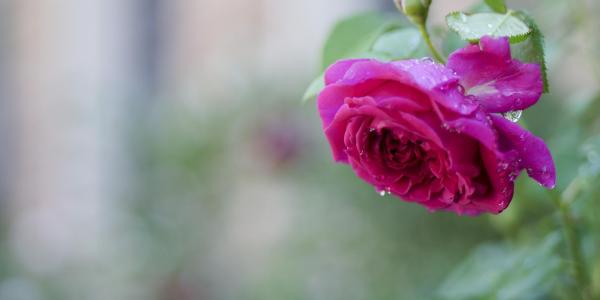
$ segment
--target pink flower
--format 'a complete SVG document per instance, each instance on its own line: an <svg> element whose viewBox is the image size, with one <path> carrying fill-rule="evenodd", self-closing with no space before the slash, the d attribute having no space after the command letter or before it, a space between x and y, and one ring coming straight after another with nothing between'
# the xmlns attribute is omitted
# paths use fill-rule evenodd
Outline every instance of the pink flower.
<svg viewBox="0 0 600 300"><path fill-rule="evenodd" d="M512 200L515 179L523 169L534 179L547 188L553 188L555 184L555 169L550 152L542 140L498 113L525 109L536 103L541 95L543 86L539 65L520 62L511 58L508 39L483 37L478 45L470 45L451 54L447 66L435 63L428 58L398 61L386 63L368 59L341 60L329 67L325 75L325 87L318 97L318 109L335 161L350 164L357 175L383 193L391 193L406 201L416 202L432 210L452 210L459 214L475 215L482 212L501 213Z"/></svg>

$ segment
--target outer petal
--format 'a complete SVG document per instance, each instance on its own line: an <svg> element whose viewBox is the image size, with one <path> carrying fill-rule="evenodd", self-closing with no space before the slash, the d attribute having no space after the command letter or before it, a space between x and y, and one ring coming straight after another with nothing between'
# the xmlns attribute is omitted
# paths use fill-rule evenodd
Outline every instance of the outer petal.
<svg viewBox="0 0 600 300"><path fill-rule="evenodd" d="M415 90L422 94L426 94L434 106L439 105L459 114L469 114L477 109L478 105L465 97L459 92L458 77L449 69L428 59L408 60L386 63L369 59L367 60L343 60L337 62L329 68L326 74L326 86L319 95L317 102L320 115L323 121L323 126L327 127L339 109L344 103L344 99L348 97L354 97L371 96L377 93L379 86L395 83L405 86L399 91L414 94ZM398 97L406 96L398 93ZM406 97L410 99L415 97Z"/></svg>
<svg viewBox="0 0 600 300"><path fill-rule="evenodd" d="M485 116L482 112L477 112L468 118L462 117L452 120L447 122L449 128L457 132L457 133L466 135L478 141L487 148L492 151L496 151L498 146L496 136L491 125Z"/></svg>
<svg viewBox="0 0 600 300"><path fill-rule="evenodd" d="M465 89L465 94L475 96L487 112L505 112L515 110L523 110L537 102L543 92L543 84L540 67L536 64L523 63L517 60L511 59L509 39L505 37L498 38L482 37L479 45L470 45L453 53L449 56L447 66L460 76L460 82Z"/></svg>
<svg viewBox="0 0 600 300"><path fill-rule="evenodd" d="M325 72L324 80L326 85L332 84L343 78L347 70L355 63L370 60L368 59L349 59L345 60L341 60L329 66Z"/></svg>
<svg viewBox="0 0 600 300"><path fill-rule="evenodd" d="M370 80L358 84L350 85L342 84L338 82L327 86L320 93L317 100L317 106L323 125L324 130L330 125L339 109L344 105L347 98L359 98L369 96L370 92L371 91L384 83L380 80Z"/></svg>
<svg viewBox="0 0 600 300"><path fill-rule="evenodd" d="M491 190L483 196L478 198L465 205L465 208L469 208L480 212L485 211L493 213L501 213L509 204L511 202L514 190L514 183L509 175L514 169L506 162L512 160L507 157L501 156L494 152L482 147L480 152L483 163L487 171L487 174ZM506 164L508 168L499 167L497 166Z"/></svg>
<svg viewBox="0 0 600 300"><path fill-rule="evenodd" d="M434 104L438 104L450 110L460 114L469 114L476 110L478 105L465 98L459 91L458 78L451 69L439 64L428 58L397 61L388 63L384 63L373 60L354 64L347 72L345 76L339 83L355 84L370 79L377 79L389 81L395 81L414 88L427 94Z"/></svg>
<svg viewBox="0 0 600 300"><path fill-rule="evenodd" d="M348 157L346 151L348 137L347 139L346 134L355 134L357 129L348 131L349 124L351 121L362 123L362 120L352 120L355 116L360 116L359 108L363 105L373 105L375 101L370 97L364 97L360 98L347 98L343 106L339 110L334 119L330 124L330 125L324 128L324 132L330 144L333 156L336 162L348 162ZM367 115L366 117L371 117Z"/></svg>
<svg viewBox="0 0 600 300"><path fill-rule="evenodd" d="M529 176L534 179L547 188L555 187L556 175L554 163L550 152L543 140L535 136L529 132L523 129L515 123L511 122L500 116L493 115L492 120L499 134L500 144L506 148L511 148L518 151L521 161L521 168L525 168Z"/></svg>

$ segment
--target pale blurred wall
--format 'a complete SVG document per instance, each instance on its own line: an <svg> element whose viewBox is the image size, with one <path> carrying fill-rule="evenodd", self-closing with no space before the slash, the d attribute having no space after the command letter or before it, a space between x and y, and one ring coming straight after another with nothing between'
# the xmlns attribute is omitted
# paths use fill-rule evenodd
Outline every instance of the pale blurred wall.
<svg viewBox="0 0 600 300"><path fill-rule="evenodd" d="M178 98L187 100L198 104L198 95L206 106L210 106L223 100L238 101L243 100L243 91L258 80L269 81L276 79L277 85L300 80L308 80L317 69L321 45L331 26L340 17L365 9L373 9L383 1L367 0L338 0L322 1L318 0L296 1L263 0L253 1L235 0L229 1L207 0L201 1L176 0L161 2L165 32L160 47L164 50L161 62L162 96L177 94Z"/></svg>
<svg viewBox="0 0 600 300"><path fill-rule="evenodd" d="M5 25L10 32L2 37L7 63L3 72L11 75L6 78L11 96L8 105L13 113L11 143L14 152L11 160L8 220L10 224L7 238L14 258L24 271L39 279L63 276L65 285L70 284L73 299L135 299L137 291L129 286L134 278L126 278L136 254L120 245L119 193L127 179L126 128L131 112L128 106L138 86L137 71L140 67L136 56L143 52L136 33L138 19L135 13L142 2L114 0L21 0L17 1L4 1L4 7L12 13ZM34 287L27 285L27 278L14 277L0 285L0 296L9 298L36 295Z"/></svg>
<svg viewBox="0 0 600 300"><path fill-rule="evenodd" d="M307 1L266 1L68 0L3 0L2 27L2 96L3 113L10 112L10 118L3 119L2 127L7 146L2 155L4 161L2 173L9 174L4 182L7 189L6 209L2 215L8 227L6 238L12 255L24 272L0 283L0 298L44 299L30 279L59 278L74 299L147 299L154 291L133 275L141 266L135 252L138 245L130 241L126 196L131 180L130 131L157 98L164 103L186 103L198 110L209 110L222 99L243 100L240 91L247 89L258 79L269 80L289 73L289 82L308 80L317 66L321 43L333 22L341 16L371 7L374 2L365 0Z"/></svg>

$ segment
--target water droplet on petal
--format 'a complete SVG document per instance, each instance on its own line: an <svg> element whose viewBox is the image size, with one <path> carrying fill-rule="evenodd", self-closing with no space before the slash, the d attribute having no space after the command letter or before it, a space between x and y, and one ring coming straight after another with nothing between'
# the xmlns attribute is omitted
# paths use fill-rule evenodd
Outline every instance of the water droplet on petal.
<svg viewBox="0 0 600 300"><path fill-rule="evenodd" d="M378 192L381 197L382 195L382 197L386 195L386 191L384 190L382 190Z"/></svg>
<svg viewBox="0 0 600 300"><path fill-rule="evenodd" d="M510 111L502 114L504 117L512 122L518 122L522 115L522 110L517 110L513 111Z"/></svg>
<svg viewBox="0 0 600 300"><path fill-rule="evenodd" d="M419 60L422 62L424 62L429 64L433 64L434 62L432 58L428 57L424 57Z"/></svg>
<svg viewBox="0 0 600 300"><path fill-rule="evenodd" d="M504 171L508 169L509 164L505 162L502 162L498 164L498 172L500 172Z"/></svg>

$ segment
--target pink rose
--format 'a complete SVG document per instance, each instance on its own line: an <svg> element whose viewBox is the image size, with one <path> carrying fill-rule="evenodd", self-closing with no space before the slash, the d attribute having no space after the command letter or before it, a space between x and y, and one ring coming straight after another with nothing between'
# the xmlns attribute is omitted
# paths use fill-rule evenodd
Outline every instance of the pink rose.
<svg viewBox="0 0 600 300"><path fill-rule="evenodd" d="M544 141L505 118L500 113L525 109L536 103L541 95L543 86L539 65L520 62L511 58L508 39L483 37L478 45L471 45L452 53L446 67L427 58L389 62L366 59L342 60L330 66L325 75L325 87L318 97L318 110L323 123L324 132L330 144L335 161L350 164L357 175L381 192L391 193L406 201L416 202L432 210L452 210L459 214L475 215L482 212L501 213L509 204L513 195L515 179L523 169L534 179L547 188L555 186L555 169L551 155Z"/></svg>

